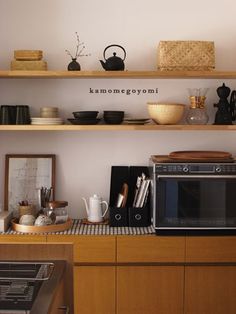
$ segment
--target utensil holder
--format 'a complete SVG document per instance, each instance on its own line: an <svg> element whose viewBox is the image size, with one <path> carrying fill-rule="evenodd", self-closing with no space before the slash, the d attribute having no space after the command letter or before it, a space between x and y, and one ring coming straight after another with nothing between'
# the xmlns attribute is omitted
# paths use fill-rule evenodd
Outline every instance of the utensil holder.
<svg viewBox="0 0 236 314"><path fill-rule="evenodd" d="M109 224L111 227L115 227L128 226L128 210L126 207L122 208L114 207L109 207Z"/></svg>
<svg viewBox="0 0 236 314"><path fill-rule="evenodd" d="M19 217L21 217L23 215L34 215L35 213L32 205L22 206L20 205L18 209L19 213Z"/></svg>
<svg viewBox="0 0 236 314"><path fill-rule="evenodd" d="M129 207L128 210L128 216L129 226L132 227L146 227L150 225L151 224L150 217L150 211L149 206L146 206L141 208L139 207Z"/></svg>

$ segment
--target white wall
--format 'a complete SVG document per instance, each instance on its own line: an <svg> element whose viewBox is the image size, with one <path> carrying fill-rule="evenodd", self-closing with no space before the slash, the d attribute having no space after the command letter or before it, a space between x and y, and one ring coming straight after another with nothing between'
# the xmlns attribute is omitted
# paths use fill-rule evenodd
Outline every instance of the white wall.
<svg viewBox="0 0 236 314"><path fill-rule="evenodd" d="M216 49L216 69L221 70L234 70L236 62L236 48L235 31L236 27L235 10L236 6L233 0L218 1L204 0L195 1L187 0L172 1L140 0L99 1L85 0L43 0L39 1L25 0L0 0L0 70L8 70L15 49L42 49L50 70L65 70L70 60L64 49L74 52L76 42L75 31L77 31L91 56L78 59L83 70L102 70L99 59L103 58L103 50L108 44L116 43L124 46L127 52L126 70L156 70L157 45L160 40L214 40ZM0 203L3 203L4 169L4 158L6 153L55 153L57 157L57 199L64 199L69 201L71 217L86 216L81 199L82 195L86 197L96 192L107 201L109 197L110 171L111 165L146 165L151 154L167 154L173 150L196 149L226 150L236 154L235 137L234 132L140 132L127 132L123 131L111 132L88 132L0 132L0 181ZM236 89L236 82L228 80L159 80L83 79L74 80L66 79L23 79L19 80L0 79L0 104L30 104L32 116L38 116L40 106L52 105L59 106L63 118L70 118L72 111L98 109L102 114L102 110L125 110L128 115L134 117L147 116L146 101L158 100L178 101L188 104L187 87L210 87L207 97L207 106L212 123L216 109L212 105L219 101L215 89L224 82L232 89ZM112 87L133 89L159 88L159 95L96 95L88 93L90 88L114 88Z"/></svg>

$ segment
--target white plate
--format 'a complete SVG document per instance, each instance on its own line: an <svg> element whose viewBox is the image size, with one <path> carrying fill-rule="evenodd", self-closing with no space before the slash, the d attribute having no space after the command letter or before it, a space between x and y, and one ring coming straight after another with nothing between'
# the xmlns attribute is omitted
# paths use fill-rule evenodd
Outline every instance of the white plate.
<svg viewBox="0 0 236 314"><path fill-rule="evenodd" d="M60 125L64 124L64 122L31 122L31 125Z"/></svg>
<svg viewBox="0 0 236 314"><path fill-rule="evenodd" d="M32 121L61 121L64 119L60 118L31 118Z"/></svg>

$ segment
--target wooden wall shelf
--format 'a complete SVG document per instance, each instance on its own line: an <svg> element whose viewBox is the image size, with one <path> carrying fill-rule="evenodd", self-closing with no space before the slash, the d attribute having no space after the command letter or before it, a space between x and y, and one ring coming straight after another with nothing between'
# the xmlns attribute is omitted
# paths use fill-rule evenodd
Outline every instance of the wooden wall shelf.
<svg viewBox="0 0 236 314"><path fill-rule="evenodd" d="M212 79L236 79L236 71L6 71L0 70L0 78L102 78L106 79L109 78L120 78L124 79L133 78L153 79L157 78L164 79L183 79L187 78Z"/></svg>
<svg viewBox="0 0 236 314"><path fill-rule="evenodd" d="M236 125L176 125L118 125L107 125L102 125L0 125L0 131L236 131Z"/></svg>

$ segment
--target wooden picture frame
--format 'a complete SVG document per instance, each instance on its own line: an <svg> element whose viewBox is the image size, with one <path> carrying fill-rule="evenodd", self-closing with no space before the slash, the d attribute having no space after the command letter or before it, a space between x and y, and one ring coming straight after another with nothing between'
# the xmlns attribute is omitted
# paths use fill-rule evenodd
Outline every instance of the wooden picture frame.
<svg viewBox="0 0 236 314"><path fill-rule="evenodd" d="M32 204L36 208L40 206L39 202L38 191L42 187L52 188L53 193L53 197L55 197L55 170L56 156L53 154L7 154L5 157L5 175L4 198L4 210L12 211L14 216L18 208L20 202L26 200Z"/></svg>

